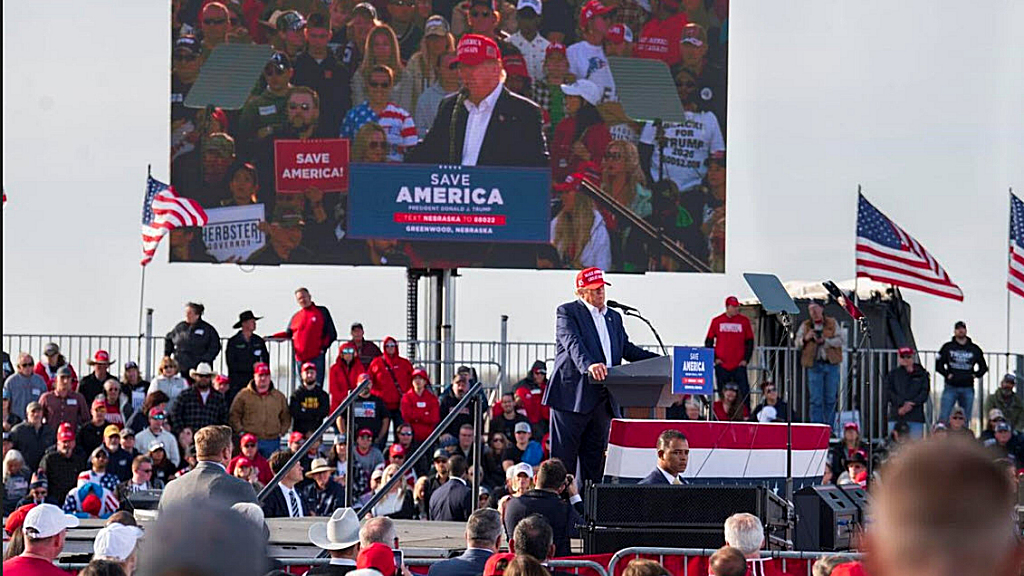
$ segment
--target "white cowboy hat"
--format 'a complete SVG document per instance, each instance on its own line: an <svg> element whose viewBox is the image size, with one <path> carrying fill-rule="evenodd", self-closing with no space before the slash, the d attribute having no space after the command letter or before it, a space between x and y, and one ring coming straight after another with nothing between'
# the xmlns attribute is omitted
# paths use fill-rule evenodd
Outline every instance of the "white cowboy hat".
<svg viewBox="0 0 1024 576"><path fill-rule="evenodd" d="M353 546L359 543L360 522L356 513L352 508L340 508L335 510L330 520L326 522L319 522L311 525L308 532L308 539L317 547L327 550L342 550Z"/></svg>
<svg viewBox="0 0 1024 576"><path fill-rule="evenodd" d="M210 364L204 362L200 362L196 368L190 370L190 377L203 376L212 376L214 373Z"/></svg>

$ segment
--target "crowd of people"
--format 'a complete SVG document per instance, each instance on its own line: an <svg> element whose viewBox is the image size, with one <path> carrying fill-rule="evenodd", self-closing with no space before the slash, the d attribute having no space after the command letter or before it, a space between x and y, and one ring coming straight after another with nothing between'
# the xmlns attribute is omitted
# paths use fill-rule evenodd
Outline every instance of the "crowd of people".
<svg viewBox="0 0 1024 576"><path fill-rule="evenodd" d="M307 2L205 0L174 3L172 8L171 181L176 191L207 208L263 204L267 244L245 260L254 264L323 263L414 265L439 259L517 267L600 268L611 271L678 270L681 265L635 228L640 219L659 229L714 271L724 271L726 90L728 41L728 2L721 0L437 0L395 0ZM347 234L347 194L309 188L299 193L277 193L274 141L347 137L352 162L449 164L550 167L552 174L551 244L541 247L521 245L522 251L434 250L419 243L351 240ZM239 112L184 105L206 62L220 44L261 44L274 48L245 106ZM660 60L669 67L686 120L664 124L632 120L622 110L609 63L610 56ZM173 261L211 261L200 230L184 228L170 234ZM598 204L582 187L584 180L603 188L628 214ZM480 132L465 138L452 129L484 109L483 117L465 124ZM489 125L492 108L498 110L497 122L526 128L505 134ZM452 143L466 140L460 153L450 154ZM467 108L453 113L456 100Z"/></svg>

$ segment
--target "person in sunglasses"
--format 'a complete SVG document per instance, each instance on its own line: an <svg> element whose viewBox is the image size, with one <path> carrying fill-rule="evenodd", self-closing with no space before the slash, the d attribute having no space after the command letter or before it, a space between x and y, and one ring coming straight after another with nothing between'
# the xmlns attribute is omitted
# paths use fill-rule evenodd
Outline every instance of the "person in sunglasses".
<svg viewBox="0 0 1024 576"><path fill-rule="evenodd" d="M18 357L15 374L10 375L4 383L4 398L10 401L10 412L16 415L23 421L26 417L26 410L29 403L39 400L41 396L47 392L47 386L43 378L34 372L34 359L30 354L22 352Z"/></svg>
<svg viewBox="0 0 1024 576"><path fill-rule="evenodd" d="M227 41L227 35L231 27L231 14L225 5L220 2L211 2L203 7L200 19L200 28L202 32L202 53L201 60L205 62L215 47Z"/></svg>
<svg viewBox="0 0 1024 576"><path fill-rule="evenodd" d="M415 124L409 112L390 101L395 78L395 71L385 65L375 65L366 74L366 84L367 99L348 112L342 124L340 134L342 138L353 139L363 125L372 122L379 124L385 131L387 135L388 150L386 156L387 160L393 162L402 162L407 148L414 146L418 140Z"/></svg>
<svg viewBox="0 0 1024 576"><path fill-rule="evenodd" d="M287 104L293 73L291 59L284 52L275 52L265 66L262 77L267 86L259 95L252 98L244 105L240 113L237 140L242 156L249 155L256 146L272 137L286 121Z"/></svg>

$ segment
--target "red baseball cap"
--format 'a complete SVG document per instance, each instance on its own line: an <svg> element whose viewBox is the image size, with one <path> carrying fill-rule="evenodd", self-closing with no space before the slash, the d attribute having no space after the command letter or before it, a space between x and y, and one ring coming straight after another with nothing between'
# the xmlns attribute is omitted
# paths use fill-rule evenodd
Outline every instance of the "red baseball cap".
<svg viewBox="0 0 1024 576"><path fill-rule="evenodd" d="M557 42L551 42L545 50L545 57L553 53L560 53L565 57L567 49L564 44Z"/></svg>
<svg viewBox="0 0 1024 576"><path fill-rule="evenodd" d="M242 436L240 440L240 445L244 446L245 444L249 443L258 444L258 438L254 434L248 433Z"/></svg>
<svg viewBox="0 0 1024 576"><path fill-rule="evenodd" d="M582 8L580 14L579 23L580 29L586 29L589 22L594 17L606 14L614 10L614 8L605 6L598 0L589 0Z"/></svg>
<svg viewBox="0 0 1024 576"><path fill-rule="evenodd" d="M418 377L422 378L427 381L428 385L430 382L430 378L427 372L423 368L419 368L414 370L411 376L411 379L414 379Z"/></svg>
<svg viewBox="0 0 1024 576"><path fill-rule="evenodd" d="M253 467L254 465L252 461L248 458L244 456L240 456L236 461L235 466L236 468L241 467Z"/></svg>
<svg viewBox="0 0 1024 576"><path fill-rule="evenodd" d="M24 505L18 508L9 515L5 524L4 527L6 531L9 535L13 535L18 530L22 527L26 516L29 511L37 505L33 503Z"/></svg>
<svg viewBox="0 0 1024 576"><path fill-rule="evenodd" d="M735 296L730 296L726 298L725 303L726 306L739 306L740 304L738 298Z"/></svg>
<svg viewBox="0 0 1024 576"><path fill-rule="evenodd" d="M583 173L576 172L569 175L566 178L562 183L553 184L552 187L556 192L569 192L577 189L584 179Z"/></svg>
<svg viewBox="0 0 1024 576"><path fill-rule="evenodd" d="M75 439L75 433L70 423L66 422L60 424L57 435L57 440L62 441L69 441Z"/></svg>
<svg viewBox="0 0 1024 576"><path fill-rule="evenodd" d="M147 416L151 418L162 417L166 416L164 409L157 407L153 407L155 408L151 408Z"/></svg>
<svg viewBox="0 0 1024 576"><path fill-rule="evenodd" d="M373 437L373 433L370 429L366 428L363 428L358 430L356 437L367 436Z"/></svg>
<svg viewBox="0 0 1024 576"><path fill-rule="evenodd" d="M856 422L851 422L853 421L845 423L843 427L844 431L847 429L853 429L859 431L859 424Z"/></svg>
<svg viewBox="0 0 1024 576"><path fill-rule="evenodd" d="M633 32L629 27L624 24L618 23L620 24L615 24L609 28L606 37L611 43L615 44L632 43L634 40Z"/></svg>
<svg viewBox="0 0 1024 576"><path fill-rule="evenodd" d="M98 496L94 493L89 493L81 502L81 510L91 516L98 516L102 509L102 503Z"/></svg>
<svg viewBox="0 0 1024 576"><path fill-rule="evenodd" d="M516 76L526 78L530 78L529 72L527 68L525 60L521 55L515 54L504 57L503 62L504 68L507 74L511 76Z"/></svg>
<svg viewBox="0 0 1024 576"><path fill-rule="evenodd" d="M308 369L312 369L316 372L316 365L312 362L306 362L301 365L301 370L299 371L303 372L307 370Z"/></svg>
<svg viewBox="0 0 1024 576"><path fill-rule="evenodd" d="M898 355L902 356L905 355L911 355L915 354L915 350L911 347L907 346L903 346L898 349Z"/></svg>
<svg viewBox="0 0 1024 576"><path fill-rule="evenodd" d="M357 557L357 569L370 568L378 571L384 576L393 576L396 570L395 561L392 549L383 543L374 543L367 547L361 549Z"/></svg>
<svg viewBox="0 0 1024 576"><path fill-rule="evenodd" d="M487 61L496 61L501 60L501 52L495 40L485 36L477 34L465 34L458 43L456 59L451 63L470 66L475 66Z"/></svg>
<svg viewBox="0 0 1024 576"><path fill-rule="evenodd" d="M302 432L294 431L290 433L288 439L288 443L299 442L303 441L305 437Z"/></svg>
<svg viewBox="0 0 1024 576"><path fill-rule="evenodd" d="M91 409L102 408L106 411L106 404L105 400L101 398L97 398L91 403Z"/></svg>
<svg viewBox="0 0 1024 576"><path fill-rule="evenodd" d="M217 374L214 378L214 383L219 384L230 381L228 377L221 374Z"/></svg>
<svg viewBox="0 0 1024 576"><path fill-rule="evenodd" d="M600 268L594 267L590 267L582 270L576 275L576 288L586 288L590 289L597 288L603 285L611 285L603 279L603 272Z"/></svg>
<svg viewBox="0 0 1024 576"><path fill-rule="evenodd" d="M391 446L389 450L389 457L401 456L405 457L406 453L406 449L401 445L396 443Z"/></svg>
<svg viewBox="0 0 1024 576"><path fill-rule="evenodd" d="M254 365L253 369L255 375L270 374L270 368L266 363L260 362Z"/></svg>
<svg viewBox="0 0 1024 576"><path fill-rule="evenodd" d="M483 576L502 576L509 563L515 558L515 554L505 552L507 553L496 553L491 555L486 562L482 575Z"/></svg>

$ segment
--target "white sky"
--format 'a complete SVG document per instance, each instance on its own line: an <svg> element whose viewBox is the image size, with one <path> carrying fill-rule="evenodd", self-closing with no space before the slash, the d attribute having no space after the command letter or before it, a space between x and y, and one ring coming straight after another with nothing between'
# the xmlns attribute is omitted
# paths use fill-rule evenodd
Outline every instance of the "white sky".
<svg viewBox="0 0 1024 576"><path fill-rule="evenodd" d="M731 16L727 275L614 276L609 296L641 307L670 343L698 343L727 293L750 297L741 275L745 271L771 272L786 280L846 279L852 276L856 189L859 182L870 200L924 244L967 294L963 304L908 291L919 346L934 349L949 337L954 320L965 319L975 340L989 351L1006 349L1007 187L1024 190L1024 1L1006 0L966 3L961 0L779 1L733 0ZM139 292L139 218L147 163L159 179L167 179L169 64L168 8L164 2L95 2L88 6L60 0L3 4L3 183L10 199L3 216L3 333L135 333ZM266 317L260 332L279 330L293 311L292 288L310 286L316 301L330 307L343 334L352 320L363 320L371 338L404 334L405 283L403 270L296 266L245 271L230 265L167 264L164 246L147 273L146 305L156 309L156 332L163 333L181 318L181 304L191 298L207 304L207 318L226 336L239 311L249 308ZM571 298L572 272L466 270L458 283L458 339L498 339L499 314L509 314L511 339L552 340L556 305ZM1024 301L1015 298L1012 349L1024 350ZM634 341L653 341L642 324L627 320Z"/></svg>

